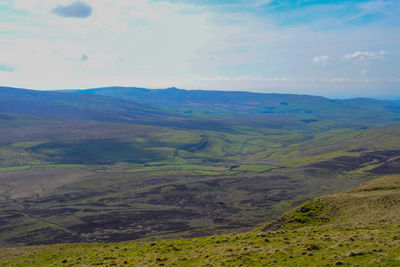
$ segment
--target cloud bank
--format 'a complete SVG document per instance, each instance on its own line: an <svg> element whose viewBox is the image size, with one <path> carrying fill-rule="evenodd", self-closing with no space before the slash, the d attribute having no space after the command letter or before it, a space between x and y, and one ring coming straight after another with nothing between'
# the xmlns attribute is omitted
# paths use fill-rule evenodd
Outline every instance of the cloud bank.
<svg viewBox="0 0 400 267"><path fill-rule="evenodd" d="M347 54L343 56L344 60L353 60L365 62L369 61L380 60L384 59L389 53L389 52L382 50L377 52L363 51L355 51L357 52Z"/></svg>

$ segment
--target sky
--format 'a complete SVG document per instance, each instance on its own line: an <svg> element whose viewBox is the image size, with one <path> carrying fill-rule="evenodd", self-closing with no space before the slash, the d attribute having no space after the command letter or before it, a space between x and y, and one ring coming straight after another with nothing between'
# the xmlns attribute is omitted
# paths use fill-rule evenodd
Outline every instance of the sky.
<svg viewBox="0 0 400 267"><path fill-rule="evenodd" d="M369 97L385 99L400 98L400 1L367 0L361 1L303 0L289 1L265 0L200 0L194 1L174 0L0 0L0 85L45 90L89 88L108 86L131 86L153 88L175 87L189 89L231 90L322 95L334 98Z"/></svg>

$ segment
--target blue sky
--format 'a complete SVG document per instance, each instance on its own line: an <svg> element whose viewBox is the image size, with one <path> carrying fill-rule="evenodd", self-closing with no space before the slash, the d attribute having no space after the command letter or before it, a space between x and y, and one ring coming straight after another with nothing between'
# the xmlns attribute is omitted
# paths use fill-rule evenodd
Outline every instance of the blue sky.
<svg viewBox="0 0 400 267"><path fill-rule="evenodd" d="M242 0L224 1L200 0L196 1L176 0L80 0L0 0L0 80L2 85L42 89L88 88L113 85L164 88L172 86L189 89L243 90L262 92L277 92L320 95L338 98L357 97L400 98L400 5L400 1L311 1Z"/></svg>

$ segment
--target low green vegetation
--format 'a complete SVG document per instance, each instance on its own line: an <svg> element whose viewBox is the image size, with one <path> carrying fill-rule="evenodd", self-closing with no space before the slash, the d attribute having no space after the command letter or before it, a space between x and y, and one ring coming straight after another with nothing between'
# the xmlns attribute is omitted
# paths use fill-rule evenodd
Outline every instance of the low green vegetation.
<svg viewBox="0 0 400 267"><path fill-rule="evenodd" d="M240 171L255 172L261 173L269 171L277 167L274 166L264 165L251 164L253 165L239 165L238 167L232 168L236 171Z"/></svg>
<svg viewBox="0 0 400 267"><path fill-rule="evenodd" d="M31 168L31 166L12 166L8 167L4 166L6 167L0 167L0 172L8 172L12 171L25 170Z"/></svg>
<svg viewBox="0 0 400 267"><path fill-rule="evenodd" d="M20 248L0 249L0 261L5 266L238 266L242 265L249 266L349 266L396 266L400 264L398 243L400 232L399 228L395 226L386 226L384 227L367 227L323 228L281 231L265 233L257 232L245 234L235 234L192 239L186 239L166 241L99 244L73 244Z"/></svg>
<svg viewBox="0 0 400 267"><path fill-rule="evenodd" d="M28 170L32 168L54 168L63 169L82 168L93 168L97 166L93 166L81 164L34 164L36 165L16 166L5 166L0 168L0 172L5 172L3 173L18 171L24 170Z"/></svg>
<svg viewBox="0 0 400 267"><path fill-rule="evenodd" d="M213 171L218 172L222 172L227 171L227 169L223 167L201 166L203 165L191 165L185 164L183 165L170 165L154 166L150 166L141 168L126 170L126 172L141 172L154 171L175 170L182 170L201 171L208 171L212 172Z"/></svg>
<svg viewBox="0 0 400 267"><path fill-rule="evenodd" d="M299 225L308 225L331 224L343 226L352 225L391 225L400 221L400 175L391 175L382 177L365 183L353 189L346 192L323 196L315 200L309 201L281 218L281 228L293 228Z"/></svg>

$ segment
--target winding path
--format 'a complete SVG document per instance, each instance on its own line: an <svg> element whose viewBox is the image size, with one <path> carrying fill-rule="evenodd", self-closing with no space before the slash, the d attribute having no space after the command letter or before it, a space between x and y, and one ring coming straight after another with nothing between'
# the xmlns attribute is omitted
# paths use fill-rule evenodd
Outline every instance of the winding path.
<svg viewBox="0 0 400 267"><path fill-rule="evenodd" d="M256 137L254 138L250 138L246 140L245 140L240 149L238 153L234 155L241 155L243 152L247 144L251 141L259 139L263 139L266 137Z"/></svg>

